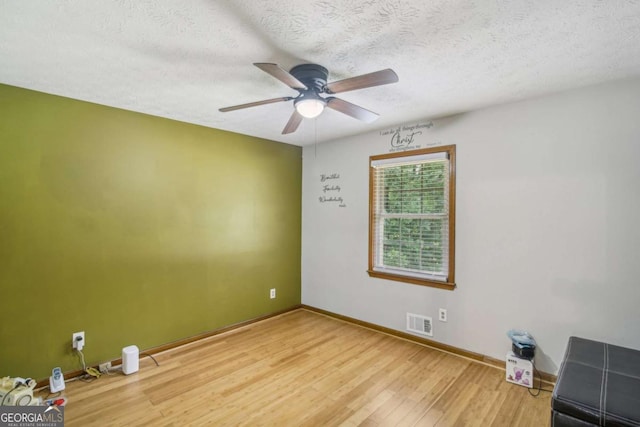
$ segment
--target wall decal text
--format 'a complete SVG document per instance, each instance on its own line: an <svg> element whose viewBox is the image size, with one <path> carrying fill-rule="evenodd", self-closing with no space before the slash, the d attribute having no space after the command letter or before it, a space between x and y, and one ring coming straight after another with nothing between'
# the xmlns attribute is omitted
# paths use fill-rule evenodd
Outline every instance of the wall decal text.
<svg viewBox="0 0 640 427"><path fill-rule="evenodd" d="M431 121L425 123L419 123L412 125L403 125L380 131L379 135L389 138L390 147L390 152L404 151L408 150L421 148L422 146L418 141L419 137L428 129L434 126L433 122Z"/></svg>
<svg viewBox="0 0 640 427"><path fill-rule="evenodd" d="M321 174L320 178L322 195L319 196L319 202L323 204L327 203L332 204L337 204L337 206L343 208L347 206L343 198L340 194L343 188L337 183L340 178L340 173L331 173L329 174Z"/></svg>

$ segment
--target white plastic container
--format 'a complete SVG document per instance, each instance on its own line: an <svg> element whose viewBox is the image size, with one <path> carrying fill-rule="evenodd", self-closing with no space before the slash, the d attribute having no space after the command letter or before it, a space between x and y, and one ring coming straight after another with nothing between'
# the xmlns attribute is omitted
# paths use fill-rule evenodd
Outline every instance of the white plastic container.
<svg viewBox="0 0 640 427"><path fill-rule="evenodd" d="M136 345L133 345L122 348L122 370L124 374L128 375L137 372L139 369L139 350Z"/></svg>

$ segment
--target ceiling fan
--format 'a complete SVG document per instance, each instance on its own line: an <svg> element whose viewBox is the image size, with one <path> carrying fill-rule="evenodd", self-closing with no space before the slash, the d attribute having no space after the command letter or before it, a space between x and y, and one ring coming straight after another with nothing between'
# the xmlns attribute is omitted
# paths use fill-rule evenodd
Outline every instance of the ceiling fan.
<svg viewBox="0 0 640 427"><path fill-rule="evenodd" d="M332 96L322 97L321 94L333 94L398 82L398 77L392 69L386 69L338 81L327 83L328 69L316 64L303 64L295 66L288 72L276 64L268 63L254 63L254 65L300 93L295 97L280 97L218 109L222 112L227 112L262 105L293 100L295 109L281 134L288 134L296 131L303 118L316 118L327 107L368 123L373 122L379 115L364 108Z"/></svg>

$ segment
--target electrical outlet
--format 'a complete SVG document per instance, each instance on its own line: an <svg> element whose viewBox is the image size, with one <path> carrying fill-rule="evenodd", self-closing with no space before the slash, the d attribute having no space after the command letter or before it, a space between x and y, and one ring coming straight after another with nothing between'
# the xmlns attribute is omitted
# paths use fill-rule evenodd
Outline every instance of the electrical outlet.
<svg viewBox="0 0 640 427"><path fill-rule="evenodd" d="M72 347L73 349L82 350L85 344L85 333L86 332L83 331L79 332L73 333L72 338Z"/></svg>
<svg viewBox="0 0 640 427"><path fill-rule="evenodd" d="M108 373L111 368L111 362L107 362L105 363L99 364L99 371L104 374Z"/></svg>
<svg viewBox="0 0 640 427"><path fill-rule="evenodd" d="M442 322L447 322L447 310L442 308L440 308L439 311L439 320Z"/></svg>
<svg viewBox="0 0 640 427"><path fill-rule="evenodd" d="M270 289L270 297L271 299L275 299L276 297L276 290L277 289L274 288Z"/></svg>

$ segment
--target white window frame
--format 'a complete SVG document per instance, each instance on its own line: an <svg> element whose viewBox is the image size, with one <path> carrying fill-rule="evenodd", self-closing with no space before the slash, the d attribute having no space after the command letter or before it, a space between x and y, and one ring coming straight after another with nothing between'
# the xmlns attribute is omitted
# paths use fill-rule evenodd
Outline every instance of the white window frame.
<svg viewBox="0 0 640 427"><path fill-rule="evenodd" d="M438 147L372 156L369 162L370 178L369 207L369 259L368 274L373 277L451 290L455 288L455 145ZM390 214L384 211L384 185L376 181L382 178L375 172L383 168L424 163L425 162L448 160L448 175L445 184L445 191L448 195L446 206L446 212L438 214L425 214L397 213ZM417 219L438 218L446 219L445 224L446 229L443 238L446 252L442 259L446 264L446 271L432 272L396 267L385 266L383 262L384 250L384 221L388 218Z"/></svg>

